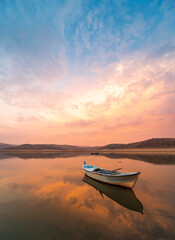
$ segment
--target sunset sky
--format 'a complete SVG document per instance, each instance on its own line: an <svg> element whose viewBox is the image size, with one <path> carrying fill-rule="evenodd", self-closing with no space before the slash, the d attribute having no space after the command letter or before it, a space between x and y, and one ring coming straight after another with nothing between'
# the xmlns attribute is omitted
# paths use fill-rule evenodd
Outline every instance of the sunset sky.
<svg viewBox="0 0 175 240"><path fill-rule="evenodd" d="M111 143L127 143L155 137L175 137L175 0L167 0L65 0L0 0L0 142L17 144L28 143L47 143L81 145L101 145Z"/></svg>

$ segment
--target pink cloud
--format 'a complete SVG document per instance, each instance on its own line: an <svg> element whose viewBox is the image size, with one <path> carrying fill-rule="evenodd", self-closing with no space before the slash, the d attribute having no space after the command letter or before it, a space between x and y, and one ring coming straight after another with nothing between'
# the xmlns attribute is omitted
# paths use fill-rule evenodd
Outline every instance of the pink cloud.
<svg viewBox="0 0 175 240"><path fill-rule="evenodd" d="M113 63L103 68L93 64L93 72L97 73L94 81L94 75L90 84L86 80L89 75L72 78L71 85L66 86L61 90L58 89L57 82L45 83L43 85L19 86L5 90L1 98L3 107L3 101L8 105L9 109L13 109L11 117L22 122L21 126L17 126L11 122L8 126L13 126L14 130L9 131L3 139L7 141L15 132L21 132L15 136L18 136L21 142L25 137L21 133L26 131L26 127L32 129L27 133L28 139L39 142L41 139L47 142L68 142L72 144L101 144L111 142L126 142L134 140L146 139L147 137L174 136L175 132L173 122L175 119L174 109L175 95L175 88L174 81L175 71L173 67L174 58L161 57L160 59L154 58L146 59L146 55L140 53L133 55L133 58L124 59L119 62ZM32 132L37 129L38 133L32 136ZM2 126L7 118L3 117ZM26 121L31 124L25 125Z"/></svg>

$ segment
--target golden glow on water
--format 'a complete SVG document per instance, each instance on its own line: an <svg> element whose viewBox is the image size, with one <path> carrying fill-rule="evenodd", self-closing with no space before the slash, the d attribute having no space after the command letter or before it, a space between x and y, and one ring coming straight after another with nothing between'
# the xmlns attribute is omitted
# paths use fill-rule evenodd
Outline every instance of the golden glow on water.
<svg viewBox="0 0 175 240"><path fill-rule="evenodd" d="M172 239L175 234L174 228L175 214L174 201L175 193L173 184L175 179L175 165L156 165L149 163L128 159L111 159L101 156L78 156L80 157L64 158L36 159L35 158L27 159L12 158L8 159L1 159L0 166L0 239L9 239L16 234L19 234L19 239L28 236L24 239L53 239L52 237L64 239L87 239L91 236L92 239L115 239L120 237L122 239L156 239L163 238ZM122 167L128 171L142 171L134 188L134 192L131 197L135 194L135 202L136 208L143 205L143 215L135 210L129 209L126 201L123 206L112 198L116 194L111 191L107 197L104 192L100 194L103 189L99 190L83 181L84 173L81 167L85 159L88 163L106 168L113 169L117 167Z"/></svg>

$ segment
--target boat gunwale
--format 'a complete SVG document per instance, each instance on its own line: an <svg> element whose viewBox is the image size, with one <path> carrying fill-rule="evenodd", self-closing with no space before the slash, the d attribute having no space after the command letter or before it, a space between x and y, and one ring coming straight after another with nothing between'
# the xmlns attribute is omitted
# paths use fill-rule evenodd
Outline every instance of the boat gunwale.
<svg viewBox="0 0 175 240"><path fill-rule="evenodd" d="M102 174L97 172L90 171L87 169L83 167L85 166L82 166L83 169L88 172L94 174L102 176L113 177L124 177L128 176L139 175L140 173L140 172L126 173L121 173L114 175L109 174L105 173ZM89 165L84 165L87 166ZM104 168L99 168L102 169ZM92 166L91 164L90 166Z"/></svg>

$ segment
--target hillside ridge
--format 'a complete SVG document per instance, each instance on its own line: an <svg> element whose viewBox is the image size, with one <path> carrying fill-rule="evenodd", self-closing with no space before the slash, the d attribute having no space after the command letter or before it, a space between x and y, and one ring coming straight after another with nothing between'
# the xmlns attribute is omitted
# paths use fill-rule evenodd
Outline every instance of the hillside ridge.
<svg viewBox="0 0 175 240"><path fill-rule="evenodd" d="M175 138L153 138L146 140L132 143L122 144L118 143L114 143L103 146L96 146L92 147L84 146L64 145L52 144L31 144L13 145L4 143L0 143L0 150L49 150L60 150L67 151L65 150L74 151L84 150L93 151L102 150L109 149L107 150L128 149L139 149L146 148L144 149L155 148L175 148Z"/></svg>
<svg viewBox="0 0 175 240"><path fill-rule="evenodd" d="M115 149L128 149L135 148L133 149L144 148L174 148L175 146L175 138L154 138L146 140L137 142L125 144L109 144L99 148L99 150L108 149L114 150Z"/></svg>

